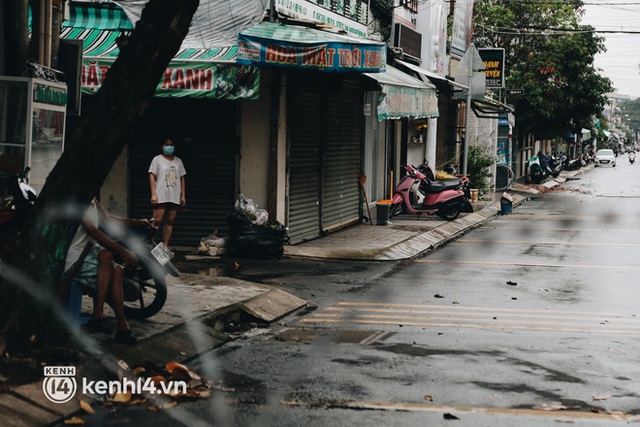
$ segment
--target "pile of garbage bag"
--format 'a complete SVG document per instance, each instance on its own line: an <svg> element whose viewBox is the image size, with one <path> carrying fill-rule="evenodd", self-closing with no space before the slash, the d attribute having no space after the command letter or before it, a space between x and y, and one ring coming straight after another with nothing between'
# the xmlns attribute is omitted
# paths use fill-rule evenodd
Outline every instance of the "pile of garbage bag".
<svg viewBox="0 0 640 427"><path fill-rule="evenodd" d="M227 254L244 258L267 259L280 259L284 252L284 246L289 240L286 228L277 221L269 221L268 214L265 210L258 209L251 199L247 199L241 194L236 201L235 208L227 217L229 232L227 240Z"/></svg>

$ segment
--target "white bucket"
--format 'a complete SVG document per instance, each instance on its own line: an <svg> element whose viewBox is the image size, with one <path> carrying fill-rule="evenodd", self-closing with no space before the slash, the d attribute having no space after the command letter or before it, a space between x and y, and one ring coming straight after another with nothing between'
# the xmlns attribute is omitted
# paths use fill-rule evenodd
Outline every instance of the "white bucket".
<svg viewBox="0 0 640 427"><path fill-rule="evenodd" d="M470 200L472 203L476 203L478 200L478 189L470 189Z"/></svg>

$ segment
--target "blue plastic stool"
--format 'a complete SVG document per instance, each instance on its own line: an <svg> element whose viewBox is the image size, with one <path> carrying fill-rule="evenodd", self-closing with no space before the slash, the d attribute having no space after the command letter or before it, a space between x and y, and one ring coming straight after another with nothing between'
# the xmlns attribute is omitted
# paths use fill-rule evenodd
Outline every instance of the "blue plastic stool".
<svg viewBox="0 0 640 427"><path fill-rule="evenodd" d="M81 285L75 279L69 286L68 294L63 303L63 306L67 314L74 323L74 324L79 325L86 323L89 319L89 314L83 314L81 310L83 291Z"/></svg>

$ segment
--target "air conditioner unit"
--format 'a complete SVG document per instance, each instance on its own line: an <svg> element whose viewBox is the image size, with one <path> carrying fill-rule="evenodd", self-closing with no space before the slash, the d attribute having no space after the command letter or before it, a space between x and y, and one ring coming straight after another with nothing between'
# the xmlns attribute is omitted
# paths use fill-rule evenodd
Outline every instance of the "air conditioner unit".
<svg viewBox="0 0 640 427"><path fill-rule="evenodd" d="M421 58L421 48L422 36L421 34L402 24L396 22L394 32L394 47L401 48L404 54L416 58Z"/></svg>

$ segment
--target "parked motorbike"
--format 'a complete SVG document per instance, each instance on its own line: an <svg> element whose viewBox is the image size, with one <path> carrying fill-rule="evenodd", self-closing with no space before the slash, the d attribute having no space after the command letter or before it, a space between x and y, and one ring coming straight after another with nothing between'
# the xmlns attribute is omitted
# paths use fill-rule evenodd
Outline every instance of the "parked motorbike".
<svg viewBox="0 0 640 427"><path fill-rule="evenodd" d="M390 217L396 216L404 212L417 215L426 214L431 215L436 214L441 218L450 221L456 219L461 212L473 212L473 208L463 189L464 184L458 180L444 180L434 181L427 179L427 176L412 165L406 165L406 174L400 181L395 189L390 210Z"/></svg>
<svg viewBox="0 0 640 427"><path fill-rule="evenodd" d="M545 173L538 156L532 156L527 162L528 175L527 176L529 181L538 184L542 183L545 177Z"/></svg>
<svg viewBox="0 0 640 427"><path fill-rule="evenodd" d="M631 151L631 153L630 151L628 157L630 164L633 164L635 160L635 152Z"/></svg>
<svg viewBox="0 0 640 427"><path fill-rule="evenodd" d="M566 170L572 171L580 169L582 165L582 161L579 157L573 158L569 158L568 156L564 155L563 160L563 168Z"/></svg>
<svg viewBox="0 0 640 427"><path fill-rule="evenodd" d="M554 178L558 177L562 169L562 162L556 157L552 155L551 156L547 156L543 153L540 150L537 155L545 178L551 176Z"/></svg>
<svg viewBox="0 0 640 427"><path fill-rule="evenodd" d="M437 181L438 182L443 182L448 185L457 184L462 188L465 195L467 199L471 199L469 179L468 177L461 177L441 179L436 179L435 175L432 169L428 163L425 159L421 165L417 169L426 176L426 180L422 180L421 185L422 192L426 192L425 188L429 182ZM451 175L455 175L455 173L449 173L445 168L445 172Z"/></svg>
<svg viewBox="0 0 640 427"><path fill-rule="evenodd" d="M162 243L156 244L154 240L158 230L149 223L145 224L138 223L127 227L110 227L103 231L117 242L127 249L135 253L138 259L138 265L132 269L125 269L123 285L124 303L126 317L139 319L151 317L160 311L167 299L167 290L166 275L179 277L179 272L170 260L173 254ZM122 262L116 257L115 262Z"/></svg>
<svg viewBox="0 0 640 427"><path fill-rule="evenodd" d="M28 183L28 176L30 169L28 166L24 171L10 177L7 183L7 195L2 201L0 205L0 259L6 259L14 247L25 220L36 199L36 192Z"/></svg>

